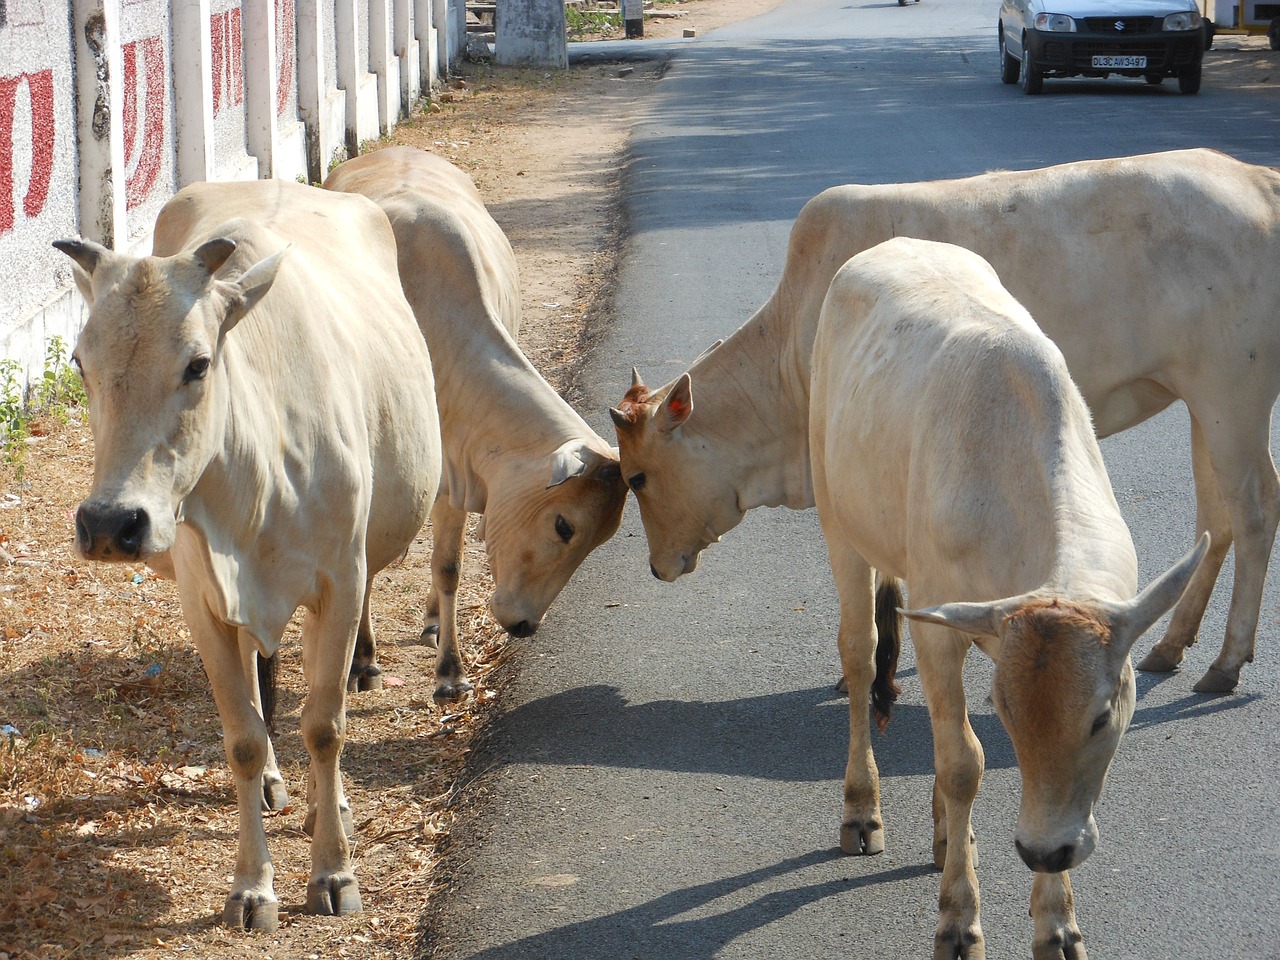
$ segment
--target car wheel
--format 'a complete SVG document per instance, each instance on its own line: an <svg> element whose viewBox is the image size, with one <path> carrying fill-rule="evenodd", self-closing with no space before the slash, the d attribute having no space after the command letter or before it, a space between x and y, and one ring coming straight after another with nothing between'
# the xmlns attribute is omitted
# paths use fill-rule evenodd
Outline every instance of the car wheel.
<svg viewBox="0 0 1280 960"><path fill-rule="evenodd" d="M1207 17L1202 17L1202 26L1204 34L1204 49L1209 51L1212 47L1216 31L1216 26L1212 20Z"/></svg>
<svg viewBox="0 0 1280 960"><path fill-rule="evenodd" d="M1043 75L1039 67L1035 63L1031 52L1024 37L1023 46L1023 55L1020 67L1020 87L1026 95L1036 95L1041 93L1043 89Z"/></svg>
<svg viewBox="0 0 1280 960"><path fill-rule="evenodd" d="M1007 52L1003 28L1001 25L999 37L999 53L1001 68L1001 81L1006 84L1016 84L1019 79L1021 64Z"/></svg>
<svg viewBox="0 0 1280 960"><path fill-rule="evenodd" d="M1193 67L1189 68L1178 77L1179 92L1183 94L1195 94L1199 92L1201 85L1201 77L1202 71L1201 64L1197 64Z"/></svg>
<svg viewBox="0 0 1280 960"><path fill-rule="evenodd" d="M1268 31L1269 44L1271 50L1280 50L1280 17L1276 17L1271 22Z"/></svg>
<svg viewBox="0 0 1280 960"><path fill-rule="evenodd" d="M1161 75L1144 75L1145 82L1150 85L1160 85L1163 81L1164 77Z"/></svg>

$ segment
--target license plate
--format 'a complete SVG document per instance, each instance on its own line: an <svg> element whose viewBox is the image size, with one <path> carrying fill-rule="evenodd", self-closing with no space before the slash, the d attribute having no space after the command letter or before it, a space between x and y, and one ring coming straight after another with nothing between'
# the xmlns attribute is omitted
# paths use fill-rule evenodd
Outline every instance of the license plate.
<svg viewBox="0 0 1280 960"><path fill-rule="evenodd" d="M1119 69L1144 69L1147 65L1147 57L1143 56L1092 56L1092 66L1096 68Z"/></svg>

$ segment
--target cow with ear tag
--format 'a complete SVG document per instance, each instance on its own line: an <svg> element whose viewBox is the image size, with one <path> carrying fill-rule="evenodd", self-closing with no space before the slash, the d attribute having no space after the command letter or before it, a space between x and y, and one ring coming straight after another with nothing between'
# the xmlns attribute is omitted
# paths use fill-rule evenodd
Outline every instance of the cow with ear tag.
<svg viewBox="0 0 1280 960"><path fill-rule="evenodd" d="M258 657L272 657L296 608L306 609L302 639L308 686L300 733L311 758L308 819L314 837L306 910L327 915L359 912L362 906L347 839L339 759L344 740L346 679L357 632L370 633L368 592L374 574L405 552L428 515L439 483L442 459L431 363L396 275L394 238L383 214L370 202L280 181L193 184L172 197L158 216L152 257L134 258L79 239L54 244L71 257L90 312L73 354L86 388L94 437L94 485L76 513L76 547L87 560L144 562L173 579L217 704L239 809L239 848L223 918L231 927L273 929L279 916L261 808L284 804L257 685Z"/></svg>
<svg viewBox="0 0 1280 960"><path fill-rule="evenodd" d="M413 147L379 150L342 163L326 178L326 189L365 195L384 208L397 238L400 278L434 361L444 449L444 479L433 512L432 592L428 602L424 639L438 633L435 700L445 702L462 698L471 690L456 643L456 603L467 512L483 514L481 530L495 585L490 607L495 618L514 637L528 637L537 630L546 611L587 555L618 530L626 498L616 454L547 383L517 346L521 310L517 266L510 243L485 208L471 178L447 161ZM353 669L353 686L376 686L378 670L372 645L361 645Z"/></svg>

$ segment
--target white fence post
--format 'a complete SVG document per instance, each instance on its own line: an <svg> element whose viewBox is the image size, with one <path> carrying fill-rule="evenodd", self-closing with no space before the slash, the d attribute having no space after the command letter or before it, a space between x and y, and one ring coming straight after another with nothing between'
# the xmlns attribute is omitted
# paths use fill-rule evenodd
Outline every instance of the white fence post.
<svg viewBox="0 0 1280 960"><path fill-rule="evenodd" d="M49 337L73 341L83 318L82 302L74 292L69 262L50 242L77 234L125 253L149 254L154 218L175 190L198 180L264 177L323 179L333 161L358 152L360 143L388 132L433 83L454 49L447 33L462 22L465 0L65 0L0 0L0 360L17 360L24 380L41 372Z"/></svg>

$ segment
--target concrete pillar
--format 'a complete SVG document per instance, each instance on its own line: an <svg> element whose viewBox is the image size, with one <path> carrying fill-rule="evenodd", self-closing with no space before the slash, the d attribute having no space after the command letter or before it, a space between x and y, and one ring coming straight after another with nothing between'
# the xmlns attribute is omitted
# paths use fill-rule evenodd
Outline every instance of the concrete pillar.
<svg viewBox="0 0 1280 960"><path fill-rule="evenodd" d="M267 178L277 176L279 142L276 109L278 94L278 68L274 0L242 0L246 131L247 151L258 159L260 176Z"/></svg>
<svg viewBox="0 0 1280 960"><path fill-rule="evenodd" d="M81 237L94 240L110 248L127 243L124 146L123 139L123 58L120 43L120 21L119 0L73 0L77 95L79 104L77 137L80 160L79 222Z"/></svg>
<svg viewBox="0 0 1280 960"><path fill-rule="evenodd" d="M495 41L494 59L497 63L506 65L547 66L567 69L568 65L565 9L563 0L502 0Z"/></svg>
<svg viewBox="0 0 1280 960"><path fill-rule="evenodd" d="M176 179L179 187L212 178L216 166L212 80L212 59L209 0L190 0L172 5L173 49L183 54L172 58L176 151Z"/></svg>

